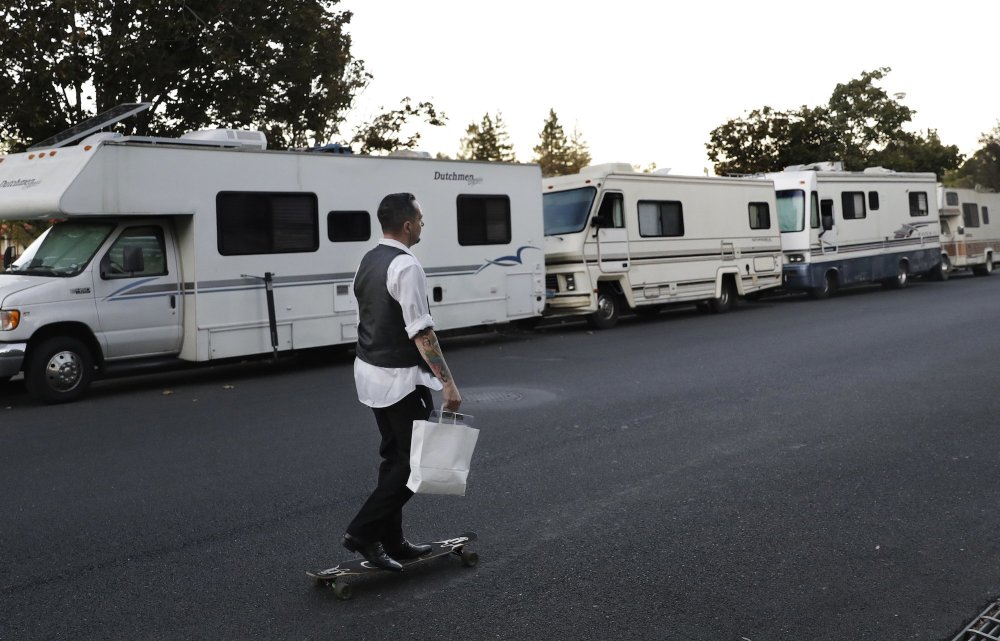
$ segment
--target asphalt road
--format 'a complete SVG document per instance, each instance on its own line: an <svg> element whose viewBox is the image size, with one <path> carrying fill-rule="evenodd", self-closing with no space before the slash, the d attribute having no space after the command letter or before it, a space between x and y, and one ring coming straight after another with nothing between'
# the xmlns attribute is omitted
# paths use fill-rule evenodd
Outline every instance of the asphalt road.
<svg viewBox="0 0 1000 641"><path fill-rule="evenodd" d="M1000 593L1000 494L995 416L1000 412L1000 276L914 284L904 291L861 290L819 302L796 296L766 299L718 317L680 308L597 333L580 324L447 339L445 353L482 432L466 498L416 496L407 509L408 535L423 541L476 530L481 564L470 570L445 557L405 573L355 583L355 600L343 603L310 583L303 571L350 558L338 544L342 531L374 483L377 441L374 421L353 395L351 355L340 350L306 355L278 364L256 363L101 382L85 400L68 406L37 406L17 384L0 392L0 639L411 639L904 640L949 641Z"/></svg>

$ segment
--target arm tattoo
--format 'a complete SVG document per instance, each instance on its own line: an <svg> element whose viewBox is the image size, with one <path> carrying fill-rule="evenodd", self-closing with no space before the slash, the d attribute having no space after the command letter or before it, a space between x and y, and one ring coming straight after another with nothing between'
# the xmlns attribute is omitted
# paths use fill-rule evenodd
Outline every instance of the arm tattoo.
<svg viewBox="0 0 1000 641"><path fill-rule="evenodd" d="M446 383L450 381L452 377L443 356L436 334L431 330L425 330L419 334L419 345L421 353L424 359L430 367L433 373L442 383Z"/></svg>

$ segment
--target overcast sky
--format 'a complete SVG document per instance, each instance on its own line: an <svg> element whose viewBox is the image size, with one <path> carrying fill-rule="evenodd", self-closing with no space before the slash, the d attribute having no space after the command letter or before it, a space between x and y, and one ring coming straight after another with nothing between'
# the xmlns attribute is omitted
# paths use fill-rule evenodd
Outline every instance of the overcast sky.
<svg viewBox="0 0 1000 641"><path fill-rule="evenodd" d="M548 111L554 107L568 135L576 125L588 144L595 163L617 162L673 168L674 173L700 174L711 166L704 151L711 129L765 105L784 110L825 104L836 85L859 77L863 71L889 66L893 70L879 85L890 94L905 93L902 103L917 111L911 130L937 129L942 141L969 155L978 148L979 135L993 129L1000 118L1000 81L996 30L1000 22L1000 4L996 0L929 3L841 0L835 3L774 0L669 2L650 0L578 1L560 0L507 0L498 3L463 0L342 0L337 7L355 13L349 26L355 55L375 78L359 99L348 123L366 119L380 107L394 108L404 96L429 101L449 116L446 127L421 126L421 150L455 156L466 127L488 113L501 112L519 161L530 162Z"/></svg>

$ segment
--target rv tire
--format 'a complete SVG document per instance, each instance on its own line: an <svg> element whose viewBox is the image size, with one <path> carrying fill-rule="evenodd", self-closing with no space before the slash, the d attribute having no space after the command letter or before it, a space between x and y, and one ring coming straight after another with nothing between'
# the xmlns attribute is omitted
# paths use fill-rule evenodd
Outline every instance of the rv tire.
<svg viewBox="0 0 1000 641"><path fill-rule="evenodd" d="M820 287L809 289L809 296L816 300L826 299L833 295L837 289L837 285L835 273L831 271L825 274L823 280L823 285Z"/></svg>
<svg viewBox="0 0 1000 641"><path fill-rule="evenodd" d="M909 280L909 274L908 263L905 261L900 261L897 267L897 271L896 276L885 280L883 283L888 289L903 289L907 287Z"/></svg>
<svg viewBox="0 0 1000 641"><path fill-rule="evenodd" d="M63 403L75 400L85 393L93 379L94 367L93 357L85 344L76 338L56 336L45 340L35 347L29 354L25 374L25 383L28 390L32 395L46 403Z"/></svg>
<svg viewBox="0 0 1000 641"><path fill-rule="evenodd" d="M932 273L935 280L942 281L946 281L950 278L951 268L950 260L947 255L943 255L940 263L933 269Z"/></svg>
<svg viewBox="0 0 1000 641"><path fill-rule="evenodd" d="M597 298L597 311L591 314L587 317L590 325L597 329L610 329L616 325L619 317L621 303L617 295L608 289L603 288L599 290Z"/></svg>
<svg viewBox="0 0 1000 641"><path fill-rule="evenodd" d="M992 273L993 267L992 259L992 255L987 255L985 263L983 265L975 267L973 269L974 274L980 276L988 276Z"/></svg>
<svg viewBox="0 0 1000 641"><path fill-rule="evenodd" d="M718 298L709 301L709 306L711 311L716 314L725 313L733 309L735 306L738 295L736 291L731 278L727 277L723 280L720 295Z"/></svg>

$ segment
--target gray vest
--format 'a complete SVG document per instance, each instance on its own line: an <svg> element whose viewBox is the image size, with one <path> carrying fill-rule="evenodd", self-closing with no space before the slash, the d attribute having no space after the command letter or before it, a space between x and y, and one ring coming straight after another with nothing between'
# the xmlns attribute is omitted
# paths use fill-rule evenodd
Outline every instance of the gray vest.
<svg viewBox="0 0 1000 641"><path fill-rule="evenodd" d="M400 304L389 293L387 287L387 272L390 262L405 251L387 245L379 244L364 256L355 275L354 291L359 311L358 340L355 353L363 361L379 367L396 368L420 366L429 371L428 367L412 339L407 334Z"/></svg>

